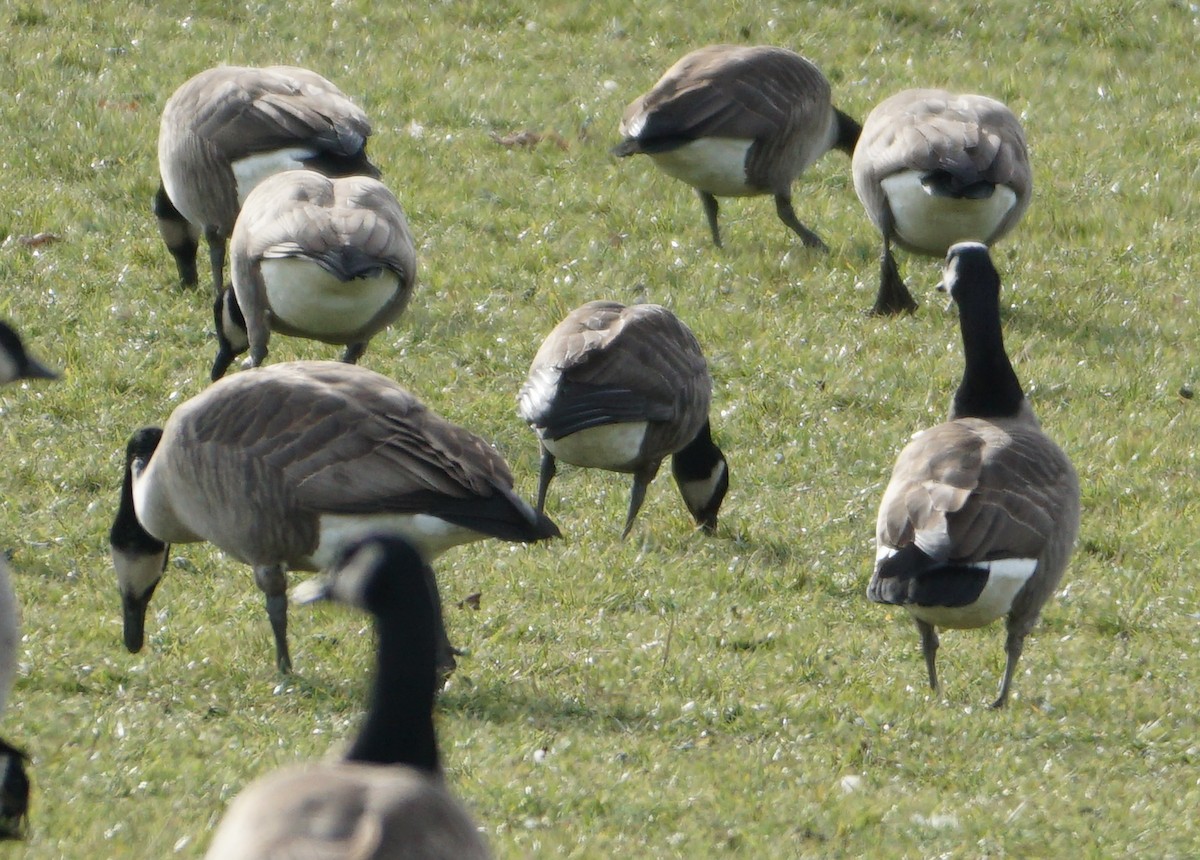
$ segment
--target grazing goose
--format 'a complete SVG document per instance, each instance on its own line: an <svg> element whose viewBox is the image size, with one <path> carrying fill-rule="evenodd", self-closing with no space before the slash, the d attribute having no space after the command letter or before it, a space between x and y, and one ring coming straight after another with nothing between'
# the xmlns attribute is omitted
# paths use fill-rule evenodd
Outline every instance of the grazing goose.
<svg viewBox="0 0 1200 860"><path fill-rule="evenodd" d="M147 605L163 573L169 543L207 540L254 569L256 585L264 592L280 671L291 671L286 634L286 569L314 570L327 567L347 542L376 531L404 536L429 560L459 544L490 537L527 543L559 535L556 525L514 494L511 474L502 457L484 440L436 415L393 381L361 367L334 362L292 362L243 372L219 381L175 410L164 428L142 428L128 442L122 496L109 538L124 610L124 641L131 653L142 649ZM443 631L444 666L454 666Z"/></svg>
<svg viewBox="0 0 1200 860"><path fill-rule="evenodd" d="M240 207L254 186L266 177L283 170L306 167L334 176L361 174L376 176L380 174L364 153L371 126L364 112L333 84L310 70L285 66L260 68L221 66L197 74L174 92L163 110L157 147L162 186L153 200L162 238L177 261L181 280L188 285L196 284L196 231L203 231L209 247L215 296L222 289L226 245Z"/></svg>
<svg viewBox="0 0 1200 860"><path fill-rule="evenodd" d="M367 715L358 735L341 761L291 766L259 779L235 797L219 825L206 856L212 860L258 860L269 857L355 858L359 860L484 860L491 855L470 816L446 788L440 765L433 715L437 686L438 606L426 583L433 577L418 554L404 540L379 536L350 547L322 585L307 581L309 599L328 598L373 614L377 633L376 666Z"/></svg>
<svg viewBox="0 0 1200 860"><path fill-rule="evenodd" d="M628 535L650 484L665 457L672 456L672 472L686 504L697 523L710 533L716 529L718 511L728 488L728 467L724 456L711 437L709 414L712 384L699 344L690 330L668 309L650 304L627 307L615 302L593 300L573 311L549 333L533 360L527 381L519 393L519 415L537 431L542 450L537 507L542 512L549 484L556 472L556 458L574 465L634 474L634 479L623 537Z"/></svg>
<svg viewBox="0 0 1200 860"><path fill-rule="evenodd" d="M416 266L414 243L403 210L393 194L378 180L365 176L330 178L310 170L289 170L265 179L247 196L233 231L230 247L233 288L222 291L213 308L220 347L212 371L212 380L220 379L235 356L249 348L252 367L263 363L272 330L346 346L342 361L354 364L365 351L369 338L393 322L405 309L414 285Z"/></svg>
<svg viewBox="0 0 1200 860"><path fill-rule="evenodd" d="M721 247L717 197L774 195L778 217L810 247L828 250L820 238L799 221L792 206L791 186L797 176L833 147L852 154L861 129L857 122L832 105L830 84L814 63L787 49L765 46L712 45L688 54L671 67L651 90L627 105L619 130L624 139L612 151L618 158L645 152L662 171L695 187L703 204L715 245Z"/></svg>
<svg viewBox="0 0 1200 860"><path fill-rule="evenodd" d="M29 782L24 767L25 753L0 738L0 840L21 838L28 809ZM20 611L8 568L4 558L0 555L0 715L4 710L16 675L20 637ZM0 321L0 385L23 379L56 379L58 375L27 353L18 334L6 323Z"/></svg>
<svg viewBox="0 0 1200 860"><path fill-rule="evenodd" d="M1019 121L1003 103L981 95L961 95L934 89L910 89L880 102L869 114L853 156L852 169L856 192L883 239L880 287L872 313L897 314L918 307L901 278L891 248L893 242L911 252L940 257L956 242L972 240L991 245L1011 230L1021 218L1030 201L1032 179L1024 133Z"/></svg>
<svg viewBox="0 0 1200 860"><path fill-rule="evenodd" d="M1006 664L995 708L1004 707L1025 639L1061 579L1077 534L1080 514L1080 492L1076 473L1065 453L1044 434L1025 397L1004 348L999 313L1000 280L984 244L960 242L948 251L943 283L958 306L966 369L954 398L949 421L919 433L900 453L881 503L877 523L877 561L867 594L872 601L904 606L914 618L920 633L931 689L938 689L935 661L939 641L935 627L976 628L1007 616Z"/></svg>

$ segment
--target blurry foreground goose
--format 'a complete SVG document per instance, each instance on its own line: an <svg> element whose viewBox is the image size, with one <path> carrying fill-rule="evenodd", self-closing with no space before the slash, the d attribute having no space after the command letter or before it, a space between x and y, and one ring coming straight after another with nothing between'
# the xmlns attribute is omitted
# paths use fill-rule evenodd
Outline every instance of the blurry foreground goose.
<svg viewBox="0 0 1200 860"><path fill-rule="evenodd" d="M253 566L256 584L264 592L280 671L291 671L286 635L286 569L316 570L328 567L347 543L372 533L404 536L429 561L455 545L490 537L530 543L559 535L556 525L514 494L512 477L502 457L481 438L443 419L390 379L360 367L336 362L292 362L246 371L219 381L175 410L163 429L148 427L135 432L128 443L120 504L109 537L123 605L125 646L134 653L143 647L145 615L172 542L210 541L234 558ZM443 629L443 666L452 669L453 661Z"/></svg>
<svg viewBox="0 0 1200 860"><path fill-rule="evenodd" d="M0 840L22 837L28 807L29 782L24 767L26 756L22 751L0 738ZM0 554L0 714L4 712L17 670L20 637L20 612L6 560ZM56 379L58 375L27 353L18 334L6 323L0 321L0 384L26 379Z"/></svg>
<svg viewBox="0 0 1200 860"><path fill-rule="evenodd" d="M574 465L634 474L633 484L623 537L629 534L644 497L664 458L671 455L673 475L691 515L707 532L715 531L719 509L728 489L728 467L724 455L712 439L709 417L712 383L700 346L691 331L667 308L651 304L628 306L608 301L593 301L573 311L549 333L533 360L527 381L519 393L519 414L539 435L542 451L537 507L541 511L559 459Z"/></svg>
<svg viewBox="0 0 1200 860"><path fill-rule="evenodd" d="M964 374L954 398L949 421L918 433L900 453L881 503L877 523L877 560L867 594L872 601L903 606L913 616L920 633L930 686L936 691L937 627L976 628L1006 616L1005 670L994 707L1004 707L1024 641L1061 579L1079 529L1080 493L1076 472L1066 454L1041 430L1004 349L999 311L1000 280L984 244L962 242L948 250L943 282L958 307L965 360Z"/></svg>
<svg viewBox="0 0 1200 860"><path fill-rule="evenodd" d="M379 180L365 176L329 178L312 170L289 170L265 179L247 196L233 231L230 247L233 288L224 289L214 305L219 349L212 371L213 381L220 378L237 355L249 349L252 366L259 366L265 358L271 331L347 346L341 360L354 364L366 349L368 339L395 321L407 305L415 282L416 262L413 238L399 201Z"/></svg>
<svg viewBox="0 0 1200 860"><path fill-rule="evenodd" d="M991 245L1015 227L1030 203L1032 179L1023 127L1003 103L982 95L961 95L935 89L916 89L900 92L877 105L866 118L853 158L854 189L883 239L880 286L873 313L892 314L915 310L917 305L901 278L891 250L893 242L911 252L940 257L956 242L975 241Z"/></svg>
<svg viewBox="0 0 1200 860"><path fill-rule="evenodd" d="M832 105L830 84L814 63L787 49L765 46L712 45L689 53L672 66L650 91L628 104L620 124L621 142L612 151L618 158L641 153L649 155L660 170L695 187L702 201L715 245L721 247L717 198L773 194L778 216L809 247L827 249L821 239L799 221L792 206L791 187L797 176L833 147L851 155L860 134L860 124Z"/></svg>
<svg viewBox="0 0 1200 860"><path fill-rule="evenodd" d="M225 249L240 207L252 189L266 177L283 170L307 167L332 176L380 174L364 153L371 126L364 112L331 82L307 69L286 66L256 67L221 66L201 72L178 88L165 105L160 125L158 156L162 183L154 199L154 209L165 244L175 258L182 283L193 286L197 281L196 259L198 234L203 231L209 247L214 296L222 290Z"/></svg>
<svg viewBox="0 0 1200 860"><path fill-rule="evenodd" d="M373 537L351 546L323 580L310 580L296 589L297 600L328 599L364 610L374 616L377 636L376 665L366 719L342 760L287 767L255 781L234 799L219 825L206 856L212 860L262 860L279 857L308 857L329 860L483 860L491 856L471 817L443 783L433 716L438 677L439 612L436 597L426 586L433 576L418 553L400 538Z"/></svg>

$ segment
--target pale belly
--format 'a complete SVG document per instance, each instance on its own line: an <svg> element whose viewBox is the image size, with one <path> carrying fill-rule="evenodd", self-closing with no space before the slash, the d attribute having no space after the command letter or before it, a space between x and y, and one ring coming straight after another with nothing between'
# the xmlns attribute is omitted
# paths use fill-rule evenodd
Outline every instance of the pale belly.
<svg viewBox="0 0 1200 860"><path fill-rule="evenodd" d="M914 171L907 171L885 178L881 183L894 219L896 233L905 244L932 254L944 254L952 244L962 241L990 242L999 226L1016 203L1016 193L1004 186L997 186L993 194L987 199L962 199L932 195L920 182L921 174Z"/></svg>
<svg viewBox="0 0 1200 860"><path fill-rule="evenodd" d="M341 281L315 263L300 257L263 260L261 271L268 303L273 317L284 327L318 338L325 337L333 339L352 336L370 324L394 297L399 286L399 276L388 269L373 277Z"/></svg>
<svg viewBox="0 0 1200 860"><path fill-rule="evenodd" d="M255 154L235 161L231 165L236 184L239 207L244 204L246 198L255 187L268 177L287 170L305 168L305 160L315 155L311 148L294 147Z"/></svg>
<svg viewBox="0 0 1200 860"><path fill-rule="evenodd" d="M720 138L704 138L670 151L650 154L656 165L666 173L698 189L717 196L751 196L763 193L761 189L750 186L747 181L745 165L747 153L753 141L746 139Z"/></svg>
<svg viewBox="0 0 1200 860"><path fill-rule="evenodd" d="M587 429L556 440L541 440L546 449L558 459L573 465L590 468L600 468L615 471L628 471L640 453L648 425L648 421L611 424Z"/></svg>

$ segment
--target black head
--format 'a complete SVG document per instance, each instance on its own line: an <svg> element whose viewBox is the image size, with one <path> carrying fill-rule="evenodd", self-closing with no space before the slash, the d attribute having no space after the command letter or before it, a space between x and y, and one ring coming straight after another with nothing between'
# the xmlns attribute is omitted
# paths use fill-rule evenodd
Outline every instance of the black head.
<svg viewBox="0 0 1200 860"><path fill-rule="evenodd" d="M20 379L57 379L59 375L28 354L19 335L6 323L0 321L0 383L11 382Z"/></svg>
<svg viewBox="0 0 1200 860"><path fill-rule="evenodd" d="M707 421L692 442L672 457L672 474L688 508L698 525L711 535L716 529L719 510L729 487L729 471L725 455L712 439L710 425Z"/></svg>
<svg viewBox="0 0 1200 860"><path fill-rule="evenodd" d="M24 835L24 826L27 820L29 797L29 781L24 767L26 759L26 754L0 739L0 840L13 840L22 839Z"/></svg>
<svg viewBox="0 0 1200 860"><path fill-rule="evenodd" d="M213 312L216 337L218 342L218 350L211 372L211 381L216 381L224 376L235 357L249 350L249 344L245 319L233 289L226 286L214 301Z"/></svg>

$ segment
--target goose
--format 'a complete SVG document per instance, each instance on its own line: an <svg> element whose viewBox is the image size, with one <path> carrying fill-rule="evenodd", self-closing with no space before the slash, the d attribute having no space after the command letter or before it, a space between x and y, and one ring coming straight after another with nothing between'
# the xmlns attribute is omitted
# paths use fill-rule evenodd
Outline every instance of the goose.
<svg viewBox="0 0 1200 860"><path fill-rule="evenodd" d="M718 512L729 486L728 463L712 437L709 416L712 382L700 347L692 332L669 309L653 304L627 306L613 301L592 301L572 311L550 332L533 359L528 378L518 395L518 413L537 432L542 450L537 509L543 512L549 483L556 473L556 461L634 475L630 501L622 538L628 536L650 483L665 457L672 456L672 473L691 515L706 532L715 532Z"/></svg>
<svg viewBox="0 0 1200 860"><path fill-rule="evenodd" d="M272 330L347 346L341 361L355 363L366 350L368 339L400 317L410 297L416 276L415 244L401 205L384 184L369 176L330 178L311 170L288 170L265 179L246 198L231 236L230 249L233 288L224 288L213 306L219 345L211 376L214 381L223 375L236 355L249 349L252 367L263 363Z"/></svg>
<svg viewBox="0 0 1200 860"><path fill-rule="evenodd" d="M1041 429L1004 349L999 311L1000 278L983 243L958 243L948 250L942 283L958 307L966 368L953 400L949 420L916 435L900 453L877 514L877 559L867 594L871 601L905 607L918 626L931 689L937 690L936 654L939 644L937 628L979 628L1006 616L1006 663L994 709L1005 706L1024 641L1060 581L1074 545L1080 518L1080 488L1071 460Z"/></svg>
<svg viewBox="0 0 1200 860"><path fill-rule="evenodd" d="M161 118L158 151L161 185L153 200L161 236L176 261L182 283L196 284L196 241L201 231L207 240L215 295L222 289L226 246L240 207L250 192L264 178L282 170L307 167L335 176L362 174L377 177L380 171L366 157L365 146L372 129L365 113L331 82L307 69L288 66L255 67L221 66L203 71L182 84L167 101Z"/></svg>
<svg viewBox="0 0 1200 860"><path fill-rule="evenodd" d="M437 687L438 610L435 596L426 586L432 577L419 553L400 538L369 537L349 547L322 583L310 579L293 592L300 601L327 599L364 610L374 617L377 636L375 671L367 714L359 733L341 760L290 766L260 778L237 795L220 822L206 855L211 860L257 860L268 857L299 857L430 860L487 860L491 855L471 817L444 784L432 715Z"/></svg>
<svg viewBox="0 0 1200 860"><path fill-rule="evenodd" d="M855 189L870 219L882 236L880 287L872 312L881 315L911 312L918 306L901 278L892 251L893 243L913 253L941 257L958 241L977 241L991 246L1019 222L1030 202L1032 177L1023 127L1008 107L984 95L957 94L938 89L912 89L895 94L875 107L867 116L851 162Z"/></svg>
<svg viewBox="0 0 1200 860"><path fill-rule="evenodd" d="M0 840L22 838L28 810L29 781L25 768L26 754L0 737ZM0 555L0 714L4 712L16 674L20 636L20 611L6 560ZM9 324L0 320L0 385L25 379L57 379L58 375L27 352L19 335Z"/></svg>
<svg viewBox="0 0 1200 860"><path fill-rule="evenodd" d="M618 128L623 139L611 152L619 158L645 152L663 172L694 187L702 202L715 246L722 247L718 221L718 198L773 194L779 219L799 236L805 246L827 251L826 243L798 220L792 205L791 187L798 175L833 147L851 155L861 130L859 123L832 105L830 83L813 63L790 50L768 46L713 45L691 52L675 63L651 89L628 105Z"/></svg>
<svg viewBox="0 0 1200 860"><path fill-rule="evenodd" d="M163 428L147 427L134 432L127 445L121 497L110 533L111 552L123 605L125 646L132 653L143 647L145 614L164 567L170 543L207 541L253 568L257 586L264 592L280 672L292 669L286 637L286 570L317 570L329 566L343 545L367 533L382 532L406 536L429 561L455 545L490 537L529 543L560 535L555 524L513 493L513 478L503 458L481 438L441 418L392 380L357 365L302 360L259 368L226 377L175 409ZM453 669L451 650L443 630L444 666Z"/></svg>

